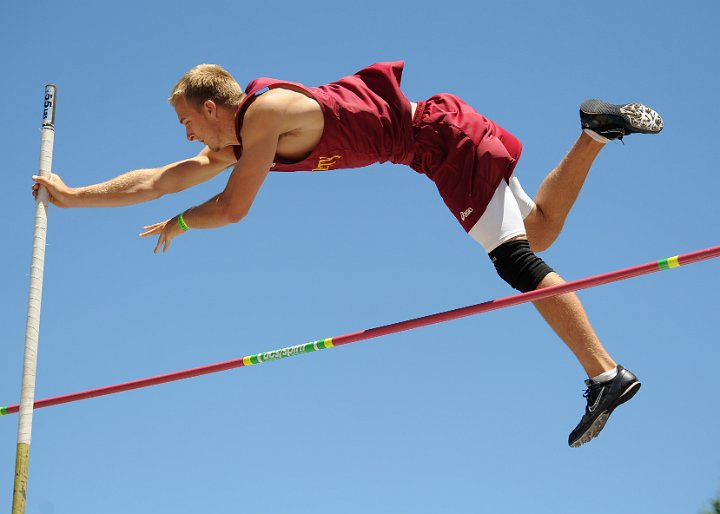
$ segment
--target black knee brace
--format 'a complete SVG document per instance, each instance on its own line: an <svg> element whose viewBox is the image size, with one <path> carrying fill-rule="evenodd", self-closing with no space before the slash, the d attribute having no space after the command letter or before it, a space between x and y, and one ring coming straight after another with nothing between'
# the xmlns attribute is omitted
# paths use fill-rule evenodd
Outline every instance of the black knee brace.
<svg viewBox="0 0 720 514"><path fill-rule="evenodd" d="M523 239L505 242L488 254L493 262L499 276L514 288L522 292L528 292L536 289L538 285L547 275L553 271L545 262L531 251L527 240Z"/></svg>

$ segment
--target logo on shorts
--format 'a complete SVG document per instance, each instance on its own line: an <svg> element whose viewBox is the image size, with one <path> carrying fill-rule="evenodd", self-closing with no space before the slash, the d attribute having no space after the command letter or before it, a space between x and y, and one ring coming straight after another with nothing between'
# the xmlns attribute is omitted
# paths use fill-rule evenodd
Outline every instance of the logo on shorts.
<svg viewBox="0 0 720 514"><path fill-rule="evenodd" d="M462 221L464 221L472 214L473 210L471 207L465 210L466 211L461 212L460 216Z"/></svg>
<svg viewBox="0 0 720 514"><path fill-rule="evenodd" d="M335 165L337 160L343 157L339 155L335 155L330 157L321 156L316 167L311 170L314 171L327 171L331 169Z"/></svg>

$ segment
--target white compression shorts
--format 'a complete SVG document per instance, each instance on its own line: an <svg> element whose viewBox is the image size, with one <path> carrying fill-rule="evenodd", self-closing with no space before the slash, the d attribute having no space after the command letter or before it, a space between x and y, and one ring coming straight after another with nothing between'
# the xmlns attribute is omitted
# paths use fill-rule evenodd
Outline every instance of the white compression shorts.
<svg viewBox="0 0 720 514"><path fill-rule="evenodd" d="M482 216L469 232L470 236L482 246L488 254L503 243L515 237L526 234L524 220L536 205L523 189L514 173L508 183L501 181Z"/></svg>

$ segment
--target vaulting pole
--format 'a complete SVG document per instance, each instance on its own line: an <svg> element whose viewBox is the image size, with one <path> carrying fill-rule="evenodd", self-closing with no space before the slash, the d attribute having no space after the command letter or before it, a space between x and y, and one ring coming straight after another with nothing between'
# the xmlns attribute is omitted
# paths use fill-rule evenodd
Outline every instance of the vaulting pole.
<svg viewBox="0 0 720 514"><path fill-rule="evenodd" d="M601 285L718 257L720 257L720 246L705 249L573 281L550 287L439 313L325 339L248 356L236 359L98 388L40 400L35 403L35 408L47 407L161 384L275 360L378 337L507 307ZM18 404L6 407L0 407L0 416L18 412Z"/></svg>
<svg viewBox="0 0 720 514"><path fill-rule="evenodd" d="M35 389L41 304L47 224L48 192L43 186L38 192L36 204L27 317L24 359L21 390L21 401L19 405L19 416L12 514L25 514L30 448ZM41 143L38 175L46 177L50 175L52 162L56 98L57 86L49 83L45 88L44 103L41 131Z"/></svg>

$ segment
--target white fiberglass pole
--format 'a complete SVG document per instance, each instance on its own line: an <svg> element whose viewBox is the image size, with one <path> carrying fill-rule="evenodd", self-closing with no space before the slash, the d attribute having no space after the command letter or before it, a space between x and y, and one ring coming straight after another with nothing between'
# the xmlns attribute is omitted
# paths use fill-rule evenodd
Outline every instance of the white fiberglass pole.
<svg viewBox="0 0 720 514"><path fill-rule="evenodd" d="M48 191L42 186L38 192L35 215L35 222L33 242L24 358L19 416L18 434L12 514L24 514L25 510L28 476L28 472L36 375L44 264L47 226ZM43 115L41 131L41 143L38 175L46 177L50 175L52 162L56 98L57 86L50 84L45 87Z"/></svg>

